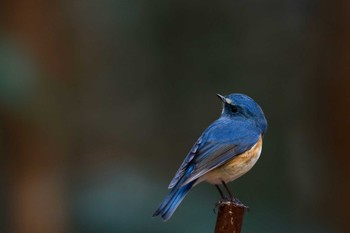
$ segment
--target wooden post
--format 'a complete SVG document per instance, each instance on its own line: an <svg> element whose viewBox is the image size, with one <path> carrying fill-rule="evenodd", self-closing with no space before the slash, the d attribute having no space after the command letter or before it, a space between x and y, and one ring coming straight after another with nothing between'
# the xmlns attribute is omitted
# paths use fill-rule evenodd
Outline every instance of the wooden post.
<svg viewBox="0 0 350 233"><path fill-rule="evenodd" d="M215 229L215 233L240 233L242 228L243 222L243 218L245 211L249 208L240 203L233 201L224 200L222 199L219 203L219 208Z"/></svg>

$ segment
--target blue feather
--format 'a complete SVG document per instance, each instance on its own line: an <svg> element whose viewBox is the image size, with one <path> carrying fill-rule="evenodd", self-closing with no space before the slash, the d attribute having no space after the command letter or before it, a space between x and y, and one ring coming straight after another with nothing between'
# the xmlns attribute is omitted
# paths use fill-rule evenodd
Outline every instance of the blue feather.
<svg viewBox="0 0 350 233"><path fill-rule="evenodd" d="M191 188L195 182L195 181L189 183L185 185L182 185L182 182L187 179L191 172L192 172L193 168L191 165L187 170L185 174L171 191L165 199L161 204L158 209L154 212L153 217L160 215L164 221L167 221L172 216L176 209L182 201Z"/></svg>

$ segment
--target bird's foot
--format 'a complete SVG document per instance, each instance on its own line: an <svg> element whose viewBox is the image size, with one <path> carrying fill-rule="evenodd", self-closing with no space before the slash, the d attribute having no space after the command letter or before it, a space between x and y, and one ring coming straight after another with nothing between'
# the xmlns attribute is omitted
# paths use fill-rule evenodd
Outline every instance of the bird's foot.
<svg viewBox="0 0 350 233"><path fill-rule="evenodd" d="M232 203L237 206L244 208L249 211L249 207L245 205L238 199L237 198L224 196L225 197L222 197L219 201L215 203L213 210L214 214L216 214L216 210L218 209L220 205L227 203Z"/></svg>
<svg viewBox="0 0 350 233"><path fill-rule="evenodd" d="M213 210L214 214L216 214L216 210L217 210L221 203L221 200L217 202L214 204L214 206Z"/></svg>
<svg viewBox="0 0 350 233"><path fill-rule="evenodd" d="M244 208L248 210L249 212L249 207L243 204L239 199L235 198L233 198L232 202L236 205Z"/></svg>
<svg viewBox="0 0 350 233"><path fill-rule="evenodd" d="M232 202L232 198L225 196L223 196L219 201L215 203L213 210L214 214L216 214L216 211L221 204L227 202Z"/></svg>
<svg viewBox="0 0 350 233"><path fill-rule="evenodd" d="M221 198L219 202L216 203L215 208L216 208L222 203L228 202L233 203L238 206L243 207L247 209L249 212L249 207L245 205L238 199L234 197L224 197L222 198Z"/></svg>
<svg viewBox="0 0 350 233"><path fill-rule="evenodd" d="M220 203L229 202L235 202L235 198L227 196L225 196L221 197L221 198L217 204L218 205L222 204Z"/></svg>

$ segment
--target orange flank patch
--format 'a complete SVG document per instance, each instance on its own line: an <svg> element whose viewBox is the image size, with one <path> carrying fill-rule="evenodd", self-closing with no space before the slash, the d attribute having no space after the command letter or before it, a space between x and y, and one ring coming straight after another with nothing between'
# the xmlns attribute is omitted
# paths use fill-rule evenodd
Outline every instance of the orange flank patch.
<svg viewBox="0 0 350 233"><path fill-rule="evenodd" d="M260 136L258 142L249 150L233 158L233 159L219 167L211 171L200 177L197 183L204 181L208 182L212 184L221 184L223 180L226 184L227 183L236 179L243 175L251 169L255 164L259 158L261 153L262 147L262 136Z"/></svg>

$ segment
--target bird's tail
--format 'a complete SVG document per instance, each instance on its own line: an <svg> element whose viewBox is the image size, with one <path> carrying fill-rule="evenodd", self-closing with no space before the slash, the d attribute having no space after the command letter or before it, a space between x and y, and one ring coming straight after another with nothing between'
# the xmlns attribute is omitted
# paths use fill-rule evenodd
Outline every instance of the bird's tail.
<svg viewBox="0 0 350 233"><path fill-rule="evenodd" d="M184 198L193 185L195 181L193 181L181 187L179 187L180 185L179 184L174 187L156 211L154 212L153 217L160 215L161 215L162 219L165 221L169 220L172 215L175 211L178 206Z"/></svg>

